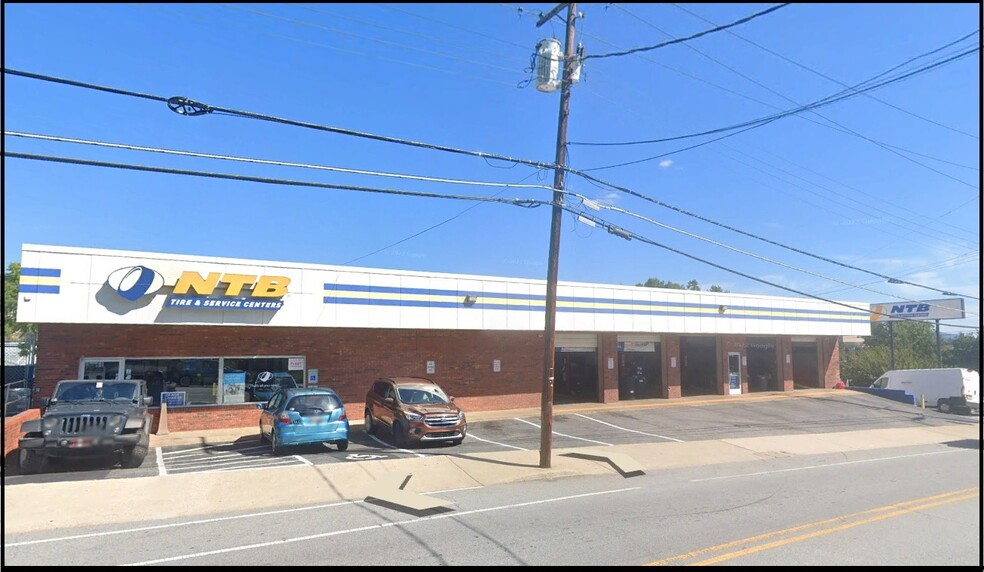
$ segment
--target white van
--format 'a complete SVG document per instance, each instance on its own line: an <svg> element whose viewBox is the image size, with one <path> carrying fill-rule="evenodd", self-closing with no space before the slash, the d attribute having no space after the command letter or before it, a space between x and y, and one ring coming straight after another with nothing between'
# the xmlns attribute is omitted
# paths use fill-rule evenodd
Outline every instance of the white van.
<svg viewBox="0 0 984 572"><path fill-rule="evenodd" d="M935 404L939 411L945 413L955 410L980 413L980 394L981 386L979 372L960 368L943 368L941 369L926 369L892 370L887 372L872 384L871 388L903 390L914 397L918 404L923 397L928 405Z"/></svg>

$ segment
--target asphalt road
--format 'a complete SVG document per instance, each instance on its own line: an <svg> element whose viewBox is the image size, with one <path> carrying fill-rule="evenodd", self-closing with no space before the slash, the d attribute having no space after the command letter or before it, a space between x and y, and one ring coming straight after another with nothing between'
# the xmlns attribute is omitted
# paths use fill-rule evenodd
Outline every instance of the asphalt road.
<svg viewBox="0 0 984 572"><path fill-rule="evenodd" d="M969 441L668 469L628 479L610 474L535 481L433 492L455 504L455 510L418 517L362 500L182 519L4 535L4 565L219 565L258 566L509 565L593 566L659 564L786 565L981 565L980 441ZM263 495L263 489L243 493Z"/></svg>

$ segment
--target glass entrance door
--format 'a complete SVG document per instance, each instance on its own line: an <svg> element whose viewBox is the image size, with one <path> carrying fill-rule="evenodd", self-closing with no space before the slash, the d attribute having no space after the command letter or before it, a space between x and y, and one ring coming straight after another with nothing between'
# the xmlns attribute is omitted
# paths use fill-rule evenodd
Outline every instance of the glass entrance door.
<svg viewBox="0 0 984 572"><path fill-rule="evenodd" d="M736 352L728 352L728 370L729 394L734 395L742 393L741 366L741 354Z"/></svg>
<svg viewBox="0 0 984 572"><path fill-rule="evenodd" d="M116 380L121 379L122 360L88 360L83 360L82 369L82 379L91 380Z"/></svg>

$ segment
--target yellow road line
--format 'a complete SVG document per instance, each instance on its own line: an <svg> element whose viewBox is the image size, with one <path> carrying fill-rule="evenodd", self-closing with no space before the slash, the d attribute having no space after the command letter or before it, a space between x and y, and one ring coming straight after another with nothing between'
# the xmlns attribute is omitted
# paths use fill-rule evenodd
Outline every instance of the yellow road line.
<svg viewBox="0 0 984 572"><path fill-rule="evenodd" d="M693 564L696 565L706 565L775 547L792 542L827 534L862 524L900 515L945 503L968 499L979 495L978 486L902 502L780 530L697 550L649 563L648 566L658 566L703 555L708 553L726 550L730 548L808 529L843 522L861 516L892 511L896 512L853 523L844 524L840 526L766 544L723 555Z"/></svg>

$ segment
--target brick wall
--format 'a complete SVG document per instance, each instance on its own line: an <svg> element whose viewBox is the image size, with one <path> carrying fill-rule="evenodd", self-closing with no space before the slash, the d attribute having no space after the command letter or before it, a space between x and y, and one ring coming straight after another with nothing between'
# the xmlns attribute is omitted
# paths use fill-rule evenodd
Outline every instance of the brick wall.
<svg viewBox="0 0 984 572"><path fill-rule="evenodd" d="M58 380L78 378L79 360L85 357L171 358L185 356L255 356L304 355L307 368L319 370L319 385L336 390L349 410L350 419L362 419L364 397L373 380L383 376L421 376L433 379L467 411L518 408L539 406L543 348L542 333L501 331L430 331L336 328L220 326L41 324L39 338L45 341L38 347L37 398L50 396ZM247 406L170 408L169 430L178 431L195 423L206 423L208 428L253 425L258 414ZM426 374L426 361L435 361L435 374ZM494 359L500 360L501 372L492 372ZM227 425L238 416L243 416L237 425Z"/></svg>
<svg viewBox="0 0 984 572"><path fill-rule="evenodd" d="M18 448L18 441L25 433L21 430L22 424L27 421L40 418L40 409L29 409L18 414L5 418L4 423L4 453L3 464L5 468L10 463L16 463L16 452Z"/></svg>

